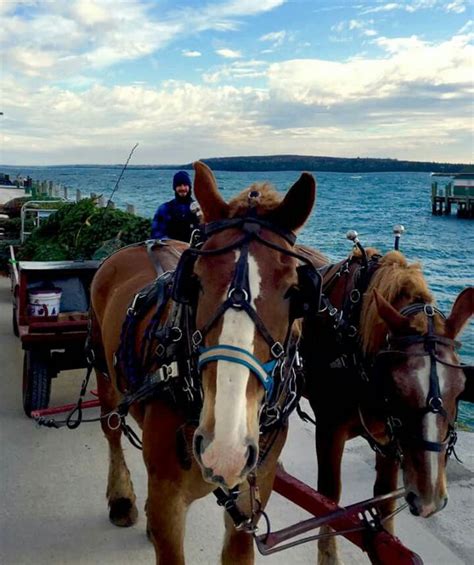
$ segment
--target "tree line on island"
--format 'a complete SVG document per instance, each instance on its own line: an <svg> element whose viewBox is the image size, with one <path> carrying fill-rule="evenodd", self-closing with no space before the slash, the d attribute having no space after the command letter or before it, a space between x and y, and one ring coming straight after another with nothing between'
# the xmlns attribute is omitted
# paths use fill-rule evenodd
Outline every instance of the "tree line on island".
<svg viewBox="0 0 474 565"><path fill-rule="evenodd" d="M422 161L413 161L384 158L374 158L362 157L352 158L317 156L285 155L270 155L268 156L252 156L205 158L199 159L216 171L246 171L250 172L267 171L302 171L356 173L379 172L419 172L442 173L458 173L470 165L459 163L446 163ZM129 165L128 169L192 169L192 162L183 164L163 165ZM122 165L105 165L102 167L122 167ZM74 165L76 167L81 167L81 165ZM82 165L86 167L93 165Z"/></svg>
<svg viewBox="0 0 474 565"><path fill-rule="evenodd" d="M452 173L460 172L466 165L458 164L409 161L384 158L346 158L315 156L279 155L273 156L260 156L217 158L201 159L214 170L241 171L276 171L301 170L331 172L357 173L376 172L447 172Z"/></svg>

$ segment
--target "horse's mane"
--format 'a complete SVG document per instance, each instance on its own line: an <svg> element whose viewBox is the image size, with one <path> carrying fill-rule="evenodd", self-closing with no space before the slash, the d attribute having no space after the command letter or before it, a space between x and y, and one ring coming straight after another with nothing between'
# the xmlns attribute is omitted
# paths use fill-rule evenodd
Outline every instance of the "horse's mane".
<svg viewBox="0 0 474 565"><path fill-rule="evenodd" d="M282 198L273 186L267 182L261 183L254 183L240 193L229 202L229 218L240 217L245 215L248 211L250 207L249 200L249 194L253 191L257 191L261 194L255 200L255 208L257 215L262 216L270 212L279 206L282 200Z"/></svg>
<svg viewBox="0 0 474 565"><path fill-rule="evenodd" d="M433 297L426 282L419 263L409 264L404 256L399 251L391 251L384 255L379 262L379 267L374 274L364 298L361 315L360 332L363 350L367 354L375 353L380 350L388 330L386 324L379 316L373 290L375 289L397 310L408 304L419 302L426 303L433 303ZM413 319L411 324L416 331L422 333L427 331L426 317L422 315L417 315ZM436 316L435 325L441 325L441 321Z"/></svg>

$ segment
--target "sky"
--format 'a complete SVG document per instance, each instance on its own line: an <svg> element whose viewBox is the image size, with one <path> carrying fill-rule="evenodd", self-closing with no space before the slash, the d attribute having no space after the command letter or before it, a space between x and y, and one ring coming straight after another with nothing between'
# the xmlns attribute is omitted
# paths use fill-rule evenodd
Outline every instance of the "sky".
<svg viewBox="0 0 474 565"><path fill-rule="evenodd" d="M180 164L207 157L289 154L347 157L377 157L427 161L472 162L473 148L474 2L466 0L412 0L389 2L382 0L178 0L3 0L0 4L0 113L0 163L12 165L96 164L123 163L135 143L139 142L132 164Z"/></svg>

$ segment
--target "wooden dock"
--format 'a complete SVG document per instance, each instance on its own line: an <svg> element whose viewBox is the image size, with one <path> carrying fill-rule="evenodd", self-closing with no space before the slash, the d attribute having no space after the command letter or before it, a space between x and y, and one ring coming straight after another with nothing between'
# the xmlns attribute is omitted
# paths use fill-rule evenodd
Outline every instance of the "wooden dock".
<svg viewBox="0 0 474 565"><path fill-rule="evenodd" d="M432 215L450 215L453 209L456 208L456 213L459 218L474 218L474 172L463 172L455 174L432 174L432 178L440 176L447 177L451 177L452 180L443 185L437 181L432 181Z"/></svg>

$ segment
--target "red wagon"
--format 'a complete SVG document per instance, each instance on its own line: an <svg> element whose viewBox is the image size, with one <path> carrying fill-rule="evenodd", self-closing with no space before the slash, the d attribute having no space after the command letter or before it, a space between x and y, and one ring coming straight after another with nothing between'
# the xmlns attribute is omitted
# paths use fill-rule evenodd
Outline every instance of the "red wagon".
<svg viewBox="0 0 474 565"><path fill-rule="evenodd" d="M85 367L87 363L85 358L84 347L87 334L90 283L99 263L98 261L16 261L14 248L11 246L11 285L13 305L13 331L20 339L24 352L23 375L23 405L25 413L30 416L32 411L48 408L52 381L60 371ZM60 290L60 300L59 311L49 309L47 304L41 305L41 294L38 289L53 289ZM35 290L40 298L36 305L31 305L31 296Z"/></svg>

